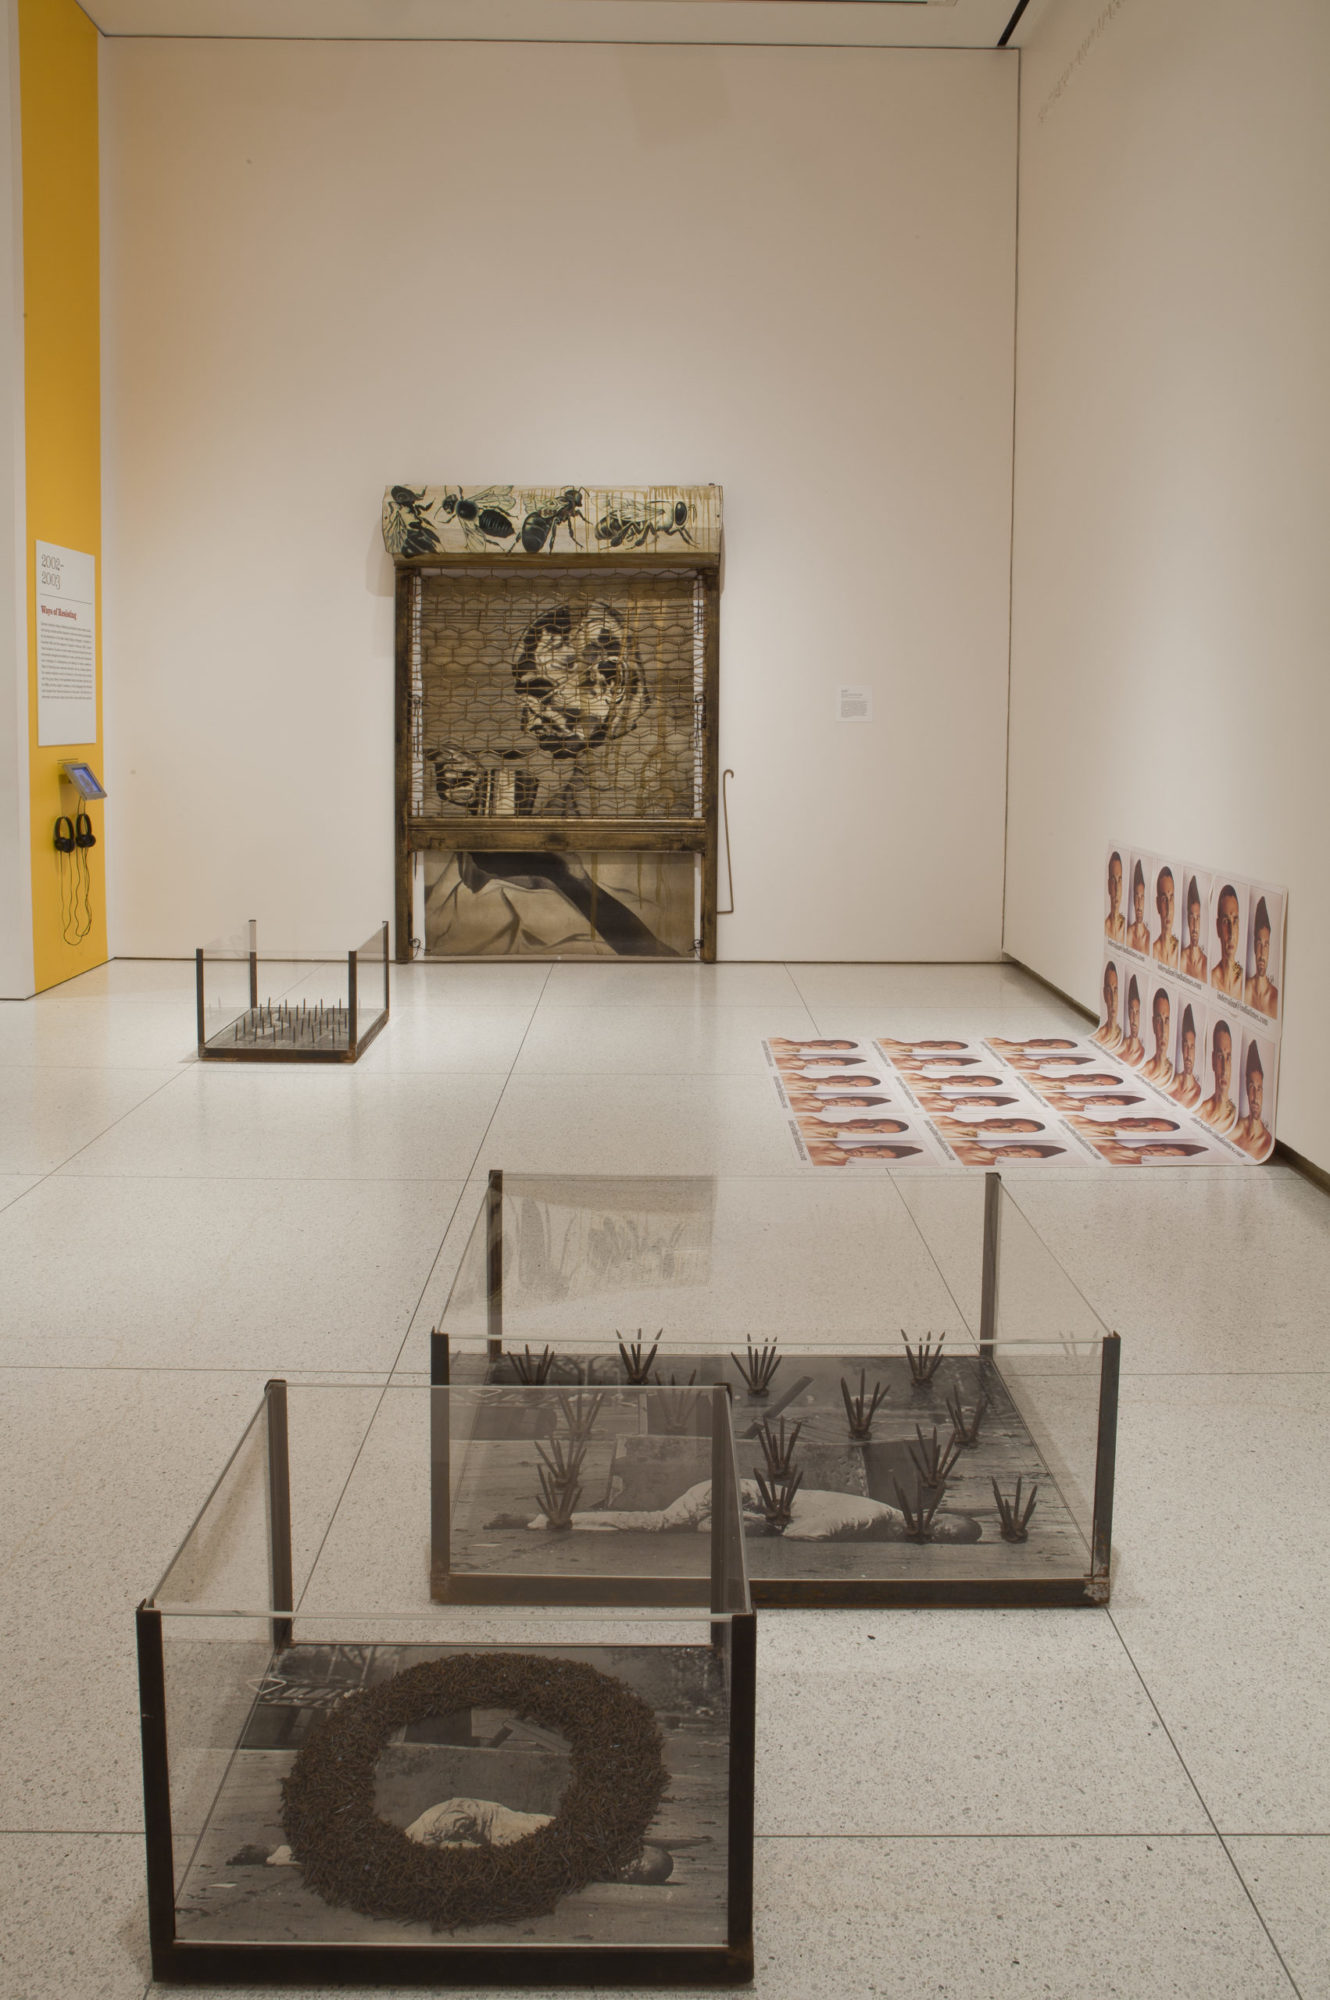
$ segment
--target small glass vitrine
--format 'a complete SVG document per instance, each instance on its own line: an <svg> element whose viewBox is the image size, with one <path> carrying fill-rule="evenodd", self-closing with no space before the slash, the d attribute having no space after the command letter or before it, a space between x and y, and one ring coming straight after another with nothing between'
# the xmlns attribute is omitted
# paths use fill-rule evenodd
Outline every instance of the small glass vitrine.
<svg viewBox="0 0 1330 2000"><path fill-rule="evenodd" d="M668 1400L701 1385L719 1385L731 1396L746 1562L755 1605L1104 1604L1109 1594L1119 1345L1068 1277L1001 1176L914 1175L810 1202L803 1181L794 1197L774 1178L755 1185L700 1177L556 1177L492 1173L432 1344L432 1379L508 1386L537 1381L571 1398L621 1393L638 1381L658 1386L642 1437L619 1437L570 1531L592 1547L635 1542L640 1564L686 1531L703 1468L666 1448ZM540 1524L505 1518L492 1531L516 1565Z"/></svg>
<svg viewBox="0 0 1330 2000"><path fill-rule="evenodd" d="M197 1055L204 1060L354 1063L388 1022L390 1005L388 924L382 924L359 946L341 954L259 949L257 922L251 919L235 933L196 950Z"/></svg>
<svg viewBox="0 0 1330 2000"><path fill-rule="evenodd" d="M197 1982L584 1986L742 1982L751 1977L755 1630L746 1579L728 1398L721 1389L692 1390L672 1450L706 1462L708 1506L689 1537L658 1545L648 1567L606 1537L591 1560L576 1518L622 1438L654 1435L659 1391L640 1389L581 1399L537 1385L363 1387L272 1382L188 1536L137 1613L152 1966L157 1979ZM544 1511L545 1526L516 1564L490 1523Z"/></svg>

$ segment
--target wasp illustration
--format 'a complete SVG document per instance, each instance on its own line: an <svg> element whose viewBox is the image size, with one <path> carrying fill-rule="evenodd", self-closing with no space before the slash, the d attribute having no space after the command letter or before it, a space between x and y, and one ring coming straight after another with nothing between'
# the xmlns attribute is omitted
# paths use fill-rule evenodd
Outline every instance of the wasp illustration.
<svg viewBox="0 0 1330 2000"><path fill-rule="evenodd" d="M678 536L691 546L692 540L687 527L690 511L689 504L681 500L672 503L668 501L645 502L637 514L624 516L612 511L607 513L598 521L596 531L598 538L613 548L638 548L662 535Z"/></svg>
<svg viewBox="0 0 1330 2000"><path fill-rule="evenodd" d="M455 518L461 524L468 548L481 549L494 542L511 542L517 532L512 516L515 512L515 499L512 487L490 487L470 494L446 492L438 504L440 514L447 518Z"/></svg>
<svg viewBox="0 0 1330 2000"><path fill-rule="evenodd" d="M533 554L542 552L548 540L549 550L553 551L559 527L566 527L573 546L578 546L573 522L584 517L581 504L584 495L581 489L570 487L562 490L553 503L545 508L528 512L522 524L521 543L524 551Z"/></svg>

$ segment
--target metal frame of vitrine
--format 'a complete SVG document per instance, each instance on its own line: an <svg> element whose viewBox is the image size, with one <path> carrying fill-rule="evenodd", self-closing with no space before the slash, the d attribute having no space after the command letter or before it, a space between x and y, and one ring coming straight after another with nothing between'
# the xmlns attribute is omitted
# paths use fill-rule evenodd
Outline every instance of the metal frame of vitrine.
<svg viewBox="0 0 1330 2000"><path fill-rule="evenodd" d="M1058 1607L1107 1604L1110 1593L1113 1513L1121 1348L1117 1332L1105 1333L1101 1346L1089 1568L1082 1576L1061 1578L968 1578L790 1580L749 1577L750 1594L755 1609L789 1608ZM980 1365L1001 1375L997 1354L997 1323L1000 1294L1002 1179L996 1170L985 1174L979 1341ZM504 1178L502 1170L490 1170L485 1195L486 1261L486 1351L490 1368L504 1354L503 1286ZM431 1336L432 1354L436 1343L447 1339L436 1330ZM1019 1401L1008 1384L1007 1392L1019 1412Z"/></svg>
<svg viewBox="0 0 1330 2000"><path fill-rule="evenodd" d="M299 1984L473 1987L743 1985L753 1976L753 1862L756 1670L756 1621L752 1609L730 1612L735 1580L727 1574L722 1534L713 1535L710 1576L699 1580L702 1604L719 1617L712 1627L712 1646L721 1647L728 1631L730 1697L727 1799L727 1933L724 1945L588 1945L579 1943L526 1946L445 1942L416 1945L192 1941L176 1936L175 1870L167 1718L163 1612L147 1598L136 1609L150 1954L154 1980L184 1984ZM273 1657L291 1641L294 1607L287 1384L276 1378L265 1385L271 1634ZM713 1477L733 1478L732 1452L720 1449L730 1425L713 1425Z"/></svg>

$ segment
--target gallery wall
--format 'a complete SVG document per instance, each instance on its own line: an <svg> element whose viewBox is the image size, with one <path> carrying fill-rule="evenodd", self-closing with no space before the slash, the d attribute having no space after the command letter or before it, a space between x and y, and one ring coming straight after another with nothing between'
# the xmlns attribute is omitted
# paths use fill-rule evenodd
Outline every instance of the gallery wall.
<svg viewBox="0 0 1330 2000"><path fill-rule="evenodd" d="M99 774L103 767L100 623L94 608L95 733L75 744L39 741L37 559L39 542L92 557L95 597L100 594L102 566L99 263L99 35L76 0L19 0L22 227L24 510L23 559L27 608L28 736L32 930L35 988L44 990L104 962L107 956L106 853L102 804L82 801L61 773L61 760L84 757ZM61 856L52 844L56 820L86 810L96 846Z"/></svg>
<svg viewBox="0 0 1330 2000"><path fill-rule="evenodd" d="M104 363L113 950L121 954L181 953L252 913L272 938L345 946L392 908L392 577L378 539L379 498L387 481L722 482L726 495L720 756L729 765L736 914L720 923L722 957L987 959L1000 950L1008 607L1017 61L1014 53L135 41L103 45ZM872 722L836 721L839 685L872 687Z"/></svg>
<svg viewBox="0 0 1330 2000"><path fill-rule="evenodd" d="M1107 0L1048 0L1022 55L1010 792L1005 948L1089 1006L1096 1004L1102 937L1084 914L1109 841L1125 837L1154 852L1211 855L1251 877L1290 889L1278 1137L1330 1169L1330 1071L1324 1059L1324 996L1330 985L1330 790L1327 786L1330 494L1330 273L1329 11L1320 0Z"/></svg>
<svg viewBox="0 0 1330 2000"><path fill-rule="evenodd" d="M0 999L27 997L34 992L29 851L28 788L27 664L23 537L22 306L20 137L18 111L18 33L16 0L0 7L0 158L8 172L8 195L0 205L0 380L6 391L0 399Z"/></svg>

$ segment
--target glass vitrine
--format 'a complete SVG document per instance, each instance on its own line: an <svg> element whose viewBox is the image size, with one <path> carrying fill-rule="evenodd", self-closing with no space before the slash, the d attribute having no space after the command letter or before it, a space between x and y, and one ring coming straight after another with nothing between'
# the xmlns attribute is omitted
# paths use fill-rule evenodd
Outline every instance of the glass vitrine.
<svg viewBox="0 0 1330 2000"><path fill-rule="evenodd" d="M388 926L386 921L359 946L339 955L303 950L259 950L257 922L252 919L233 934L196 950L197 1055L206 1060L254 1061L355 1062L385 1025L389 1017Z"/></svg>
<svg viewBox="0 0 1330 2000"><path fill-rule="evenodd" d="M517 1176L492 1173L431 1347L432 1379L510 1387L537 1382L572 1399L626 1392L635 1382L657 1385L657 1400L641 1409L641 1435L618 1437L570 1529L592 1549L623 1533L661 1548L685 1533L703 1472L700 1457L667 1450L669 1401L701 1385L722 1385L732 1400L741 1517L752 1600L759 1606L883 1604L1101 1604L1109 1593L1119 1345L1062 1269L1000 1176L923 1175L810 1195L807 1184L659 1177L621 1178ZM517 1547L537 1529L530 1523L498 1522L492 1533Z"/></svg>
<svg viewBox="0 0 1330 2000"><path fill-rule="evenodd" d="M717 1388L691 1392L676 1450L706 1459L708 1507L691 1532L641 1564L627 1539L605 1538L593 1561L576 1518L622 1438L653 1434L659 1391L638 1389L580 1401L539 1385L393 1388L271 1383L199 1517L138 1617L151 1944L156 1978L224 1983L544 1984L735 1983L751 1977L754 1638L727 1396ZM545 1512L520 1561L490 1523Z"/></svg>

